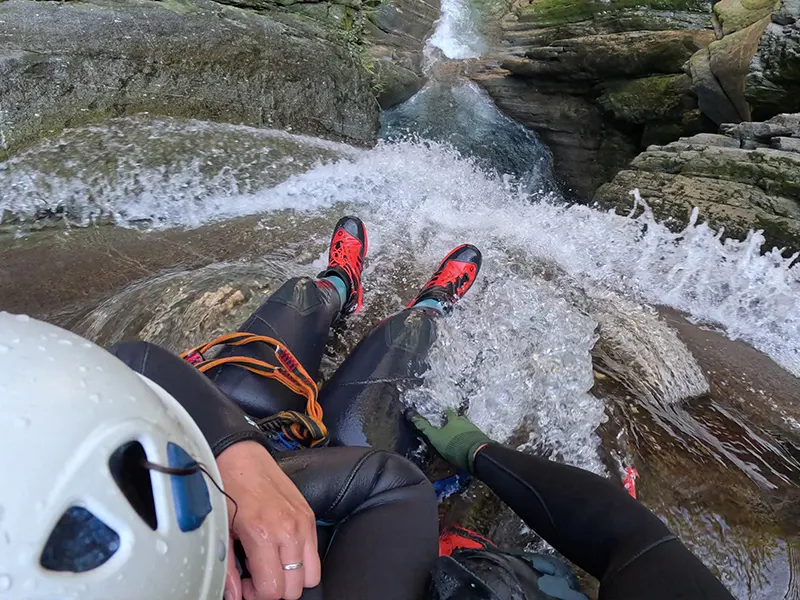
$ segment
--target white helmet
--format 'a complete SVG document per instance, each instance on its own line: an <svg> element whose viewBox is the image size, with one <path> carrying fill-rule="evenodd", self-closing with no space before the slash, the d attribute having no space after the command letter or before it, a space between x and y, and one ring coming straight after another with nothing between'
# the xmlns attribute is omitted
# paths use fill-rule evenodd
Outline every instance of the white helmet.
<svg viewBox="0 0 800 600"><path fill-rule="evenodd" d="M221 480L211 449L189 414L162 388L138 374L108 352L70 332L26 317L0 313L0 599L31 600L71 599L90 600L219 600L223 596L228 532L225 498L200 471L184 476L164 474L142 466L144 460L166 467L183 468L200 462L216 482Z"/></svg>

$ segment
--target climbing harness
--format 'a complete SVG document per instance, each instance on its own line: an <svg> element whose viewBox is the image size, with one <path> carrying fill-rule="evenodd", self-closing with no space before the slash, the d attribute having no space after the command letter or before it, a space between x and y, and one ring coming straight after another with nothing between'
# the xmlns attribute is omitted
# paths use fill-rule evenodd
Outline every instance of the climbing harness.
<svg viewBox="0 0 800 600"><path fill-rule="evenodd" d="M244 332L236 332L220 336L208 343L197 346L179 355L202 373L223 365L235 365L258 375L278 381L293 392L306 398L306 414L296 411L286 411L254 421L262 430L285 440L309 447L326 446L329 441L327 429L323 423L323 411L318 402L318 388L316 382L307 372L289 349L271 337ZM210 350L218 346L243 346L251 343L262 343L273 350L276 364L245 356L231 356L220 358L206 359L204 355Z"/></svg>

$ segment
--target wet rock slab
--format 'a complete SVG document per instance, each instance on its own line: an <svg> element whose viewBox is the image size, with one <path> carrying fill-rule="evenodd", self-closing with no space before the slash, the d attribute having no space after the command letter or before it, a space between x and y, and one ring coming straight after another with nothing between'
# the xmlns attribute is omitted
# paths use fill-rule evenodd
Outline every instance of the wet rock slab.
<svg viewBox="0 0 800 600"><path fill-rule="evenodd" d="M368 75L344 46L326 40L325 27L312 21L288 21L206 0L170 0L163 2L143 0L92 0L68 3L10 0L0 3L0 149L12 152L52 131L108 117L147 111L163 115L180 116L287 129L360 144L371 144L376 137L378 112Z"/></svg>

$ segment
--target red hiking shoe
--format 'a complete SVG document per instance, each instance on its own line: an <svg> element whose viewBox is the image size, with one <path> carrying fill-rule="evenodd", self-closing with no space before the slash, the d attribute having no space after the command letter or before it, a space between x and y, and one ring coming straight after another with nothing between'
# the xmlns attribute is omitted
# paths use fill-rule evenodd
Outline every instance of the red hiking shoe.
<svg viewBox="0 0 800 600"><path fill-rule="evenodd" d="M433 299L441 303L444 308L445 312L450 312L453 306L470 288L478 275L482 261L481 253L476 247L469 244L464 244L451 251L443 260L434 274L413 300L409 303L408 308L423 300Z"/></svg>
<svg viewBox="0 0 800 600"><path fill-rule="evenodd" d="M330 246L328 268L319 274L319 278L334 275L338 276L346 283L348 290L348 297L341 311L343 315L359 311L363 303L363 290L361 282L361 277L364 266L364 261L368 247L368 239L365 227L362 221L356 217L347 216L340 219L335 227Z"/></svg>

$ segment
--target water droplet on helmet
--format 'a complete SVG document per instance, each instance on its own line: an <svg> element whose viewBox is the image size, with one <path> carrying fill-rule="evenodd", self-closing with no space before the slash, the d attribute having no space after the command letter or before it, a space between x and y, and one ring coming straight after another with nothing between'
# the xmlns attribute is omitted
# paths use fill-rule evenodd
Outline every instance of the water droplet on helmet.
<svg viewBox="0 0 800 600"><path fill-rule="evenodd" d="M9 352L10 348L4 345L0 345L0 354L4 354Z"/></svg>
<svg viewBox="0 0 800 600"><path fill-rule="evenodd" d="M156 541L156 549L158 553L162 554L166 554L168 550L168 545L164 541L160 539Z"/></svg>
<svg viewBox="0 0 800 600"><path fill-rule="evenodd" d="M2 506L0 506L0 522L2 521L4 514L4 510Z"/></svg>
<svg viewBox="0 0 800 600"><path fill-rule="evenodd" d="M206 550L204 545L202 545L200 549L200 554L203 555L205 554L205 550Z"/></svg>
<svg viewBox="0 0 800 600"><path fill-rule="evenodd" d="M86 389L88 386L87 381L84 379L83 378L80 382L80 386L82 389Z"/></svg>
<svg viewBox="0 0 800 600"><path fill-rule="evenodd" d="M12 584L12 581L10 576L6 574L0 574L0 592L6 591L10 589Z"/></svg>
<svg viewBox="0 0 800 600"><path fill-rule="evenodd" d="M26 322L30 321L30 317L28 315L20 314L15 316L16 320L22 322Z"/></svg>
<svg viewBox="0 0 800 600"><path fill-rule="evenodd" d="M92 348L92 344L89 342L84 342L82 345L82 347L87 349Z"/></svg>
<svg viewBox="0 0 800 600"><path fill-rule="evenodd" d="M88 370L86 366L81 365L81 366L78 367L78 371L82 373L86 373Z"/></svg>
<svg viewBox="0 0 800 600"><path fill-rule="evenodd" d="M64 338L62 338L58 340L58 344L66 346L72 346L73 344L71 340Z"/></svg>
<svg viewBox="0 0 800 600"><path fill-rule="evenodd" d="M101 398L99 394L92 394L89 396L89 400L95 403L99 403Z"/></svg>
<svg viewBox="0 0 800 600"><path fill-rule="evenodd" d="M218 560L223 561L226 559L227 547L226 543L222 540L218 540L217 545L217 556Z"/></svg>
<svg viewBox="0 0 800 600"><path fill-rule="evenodd" d="M47 348L45 346L41 345L40 345L36 348L40 351L47 351Z"/></svg>
<svg viewBox="0 0 800 600"><path fill-rule="evenodd" d="M14 422L15 426L20 429L24 429L30 426L31 421L27 418L23 417L15 417Z"/></svg>
<svg viewBox="0 0 800 600"><path fill-rule="evenodd" d="M102 372L104 371L103 367L102 367L98 365L98 366L95 367L95 370L98 372Z"/></svg>

